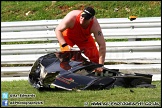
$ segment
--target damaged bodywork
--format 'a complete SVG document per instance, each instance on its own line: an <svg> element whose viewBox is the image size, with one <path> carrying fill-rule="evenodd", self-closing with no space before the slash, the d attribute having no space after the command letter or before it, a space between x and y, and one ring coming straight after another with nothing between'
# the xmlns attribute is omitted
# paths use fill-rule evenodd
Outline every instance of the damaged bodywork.
<svg viewBox="0 0 162 108"><path fill-rule="evenodd" d="M139 73L129 74L125 74L121 72L119 72L119 69L109 69L104 67L100 64L94 63L86 59L81 51L65 51L63 52L55 52L42 56L37 59L33 65L29 74L28 79L29 83L35 88L39 90L43 88L51 88L55 87L56 88L60 88L66 90L96 90L109 89L117 86L128 87L156 87L150 83L152 83L152 75L150 74L143 74ZM103 67L103 71L100 75L95 72L93 72L94 69L99 67Z"/></svg>

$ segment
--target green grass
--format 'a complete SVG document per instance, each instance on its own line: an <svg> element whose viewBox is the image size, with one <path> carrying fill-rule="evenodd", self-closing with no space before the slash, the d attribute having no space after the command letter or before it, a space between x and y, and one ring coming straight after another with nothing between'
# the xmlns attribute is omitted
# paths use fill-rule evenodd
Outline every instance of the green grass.
<svg viewBox="0 0 162 108"><path fill-rule="evenodd" d="M49 20L62 19L66 14L72 10L77 9L83 9L87 6L93 6L96 11L96 15L94 15L98 18L126 18L131 15L135 15L138 17L160 17L161 15L161 1L101 1L59 1L52 3L52 1L2 1L1 4L1 22L20 21L24 21L43 20ZM44 41L42 42L36 42L30 41L32 42L7 42L7 44L22 44L39 43L44 43ZM106 39L107 42L114 41L126 41L129 39ZM144 40L161 40L161 38L156 38L158 39L141 39ZM30 11L29 15L25 14L29 12ZM2 44L6 44L5 42L0 43Z"/></svg>
<svg viewBox="0 0 162 108"><path fill-rule="evenodd" d="M87 6L93 6L96 11L96 18L126 18L131 15L135 15L138 17L161 17L161 1L101 1L57 1L53 5L51 1L1 1L1 22L20 21L46 20L62 19L66 14L72 10L77 9L83 9ZM89 107L91 102L139 102L143 102L149 104L153 104L153 102L157 102L161 105L161 82L157 81L152 83L158 87L154 88L115 88L108 90L89 91L87 90L79 92L75 91L52 91L40 92L35 89L29 85L28 81L13 81L9 82L5 81L1 83L1 92L7 92L10 94L34 94L37 96L34 98L8 98L9 102L14 101L42 101L45 103L42 105L29 105L29 107L39 106L54 107L59 106L57 107L62 107L66 106L71 107L79 107L77 106L83 107L85 102L89 102ZM118 41L128 41L125 39L119 39ZM19 105L9 105L18 107ZM30 11L29 15L25 14ZM11 42L11 44L15 44L15 42ZM131 89L135 92L130 92ZM113 40L106 40L109 41L115 41ZM115 11L116 8L119 11ZM20 44L17 41L16 44ZM23 108L26 105L22 105ZM161 39L156 39L159 40Z"/></svg>
<svg viewBox="0 0 162 108"><path fill-rule="evenodd" d="M90 102L88 103L95 102L138 102L151 103L155 102L160 104L161 107L161 82L159 81L153 81L152 84L157 86L155 87L157 88L127 88L119 87L113 88L109 90L86 90L78 92L79 91L68 91L62 90L48 91L44 91L40 92L34 88L26 81L21 80L19 81L13 81L9 82L5 81L6 82L1 82L1 92L7 92L10 94L8 95L15 94L19 94L17 95L24 94L33 94L37 97L29 98L13 98L9 97L9 102L14 101L43 101L44 103L43 105L39 105L42 106L51 107L49 106L57 107L55 106L64 107L66 106L71 107L69 106L78 107L83 107L85 102ZM28 105L33 107L36 105ZM135 92L130 92L130 90L134 91ZM9 105L12 106L17 106L15 105ZM26 105L21 105L23 106L25 106ZM20 105L16 105L19 106L21 106Z"/></svg>
<svg viewBox="0 0 162 108"><path fill-rule="evenodd" d="M161 1L101 1L58 1L54 3L51 2L53 1L2 1L1 4L1 22L20 21L24 21L43 20L49 20L62 19L66 14L72 10L77 9L83 9L87 6L93 6L96 11L96 15L94 15L98 18L126 18L131 15L135 15L138 17L160 17L161 15ZM127 41L127 39L116 39L118 40L112 39L112 40L107 39L106 42L113 41ZM17 42L11 43L13 42L9 42L9 44L21 44L22 42L21 43ZM25 44L34 43L36 42L23 42L23 44ZM27 11L28 12L30 11L29 15L26 15ZM159 38L155 39L152 40L162 40ZM149 39L142 39L145 40L151 40ZM0 44L4 44L6 43L2 43ZM114 10L119 9L116 11ZM43 42L38 42L41 43Z"/></svg>
<svg viewBox="0 0 162 108"><path fill-rule="evenodd" d="M96 17L99 18L126 18L131 15L135 15L138 17L160 17L161 15L161 1L101 1L58 1L52 4L52 1L2 1L1 4L1 20L2 22L15 21L23 21L42 20L47 20L62 19L66 14L72 10L77 9L84 9L84 7L89 6L93 6L96 11ZM29 15L27 17L26 13L28 12L30 11ZM118 11L114 11L117 9L118 9Z"/></svg>

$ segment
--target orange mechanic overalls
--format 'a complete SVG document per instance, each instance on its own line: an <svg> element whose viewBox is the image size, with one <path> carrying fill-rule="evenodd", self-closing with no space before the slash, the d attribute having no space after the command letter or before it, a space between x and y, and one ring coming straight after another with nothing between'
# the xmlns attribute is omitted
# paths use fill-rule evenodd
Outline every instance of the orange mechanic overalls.
<svg viewBox="0 0 162 108"><path fill-rule="evenodd" d="M87 29L83 29L80 25L80 16L81 12L76 18L76 20L73 28L71 29L72 28L68 28L62 32L65 40L67 44L71 46L72 47L76 44L79 48L80 50L84 50L84 54L90 59L90 61L97 63L99 63L99 52L97 48L94 40L90 32L91 26L92 28L93 21L93 19L90 23Z"/></svg>

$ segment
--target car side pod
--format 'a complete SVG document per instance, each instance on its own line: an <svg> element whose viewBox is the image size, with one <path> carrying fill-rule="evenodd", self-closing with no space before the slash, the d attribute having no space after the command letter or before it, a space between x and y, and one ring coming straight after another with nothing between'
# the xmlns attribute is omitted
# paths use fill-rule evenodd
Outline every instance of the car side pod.
<svg viewBox="0 0 162 108"><path fill-rule="evenodd" d="M136 73L134 74L126 74L119 76L113 76L117 79L115 83L114 82L114 87L119 86L121 86L126 88L135 87L143 87L150 88L148 87L152 88L157 86L151 84L152 80L152 75L150 74L146 74Z"/></svg>
<svg viewBox="0 0 162 108"><path fill-rule="evenodd" d="M56 90L58 88L62 90L97 90L108 89L119 86L128 88L129 87L140 87L153 88L157 86L151 84L152 82L152 75L150 74L135 73L133 74L125 74L119 71L119 69L109 69L104 67L103 65L92 62L88 60L81 55L82 51L66 51L64 52L55 52L47 54L38 58L34 63L28 76L28 80L31 85L35 88L39 90L53 88ZM102 74L97 74L97 73L93 71L95 69L99 67L103 67L103 71Z"/></svg>

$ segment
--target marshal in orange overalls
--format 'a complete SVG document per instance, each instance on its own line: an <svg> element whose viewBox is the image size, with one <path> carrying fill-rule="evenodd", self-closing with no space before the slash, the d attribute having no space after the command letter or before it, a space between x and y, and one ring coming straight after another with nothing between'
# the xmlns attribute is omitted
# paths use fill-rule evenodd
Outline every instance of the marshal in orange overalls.
<svg viewBox="0 0 162 108"><path fill-rule="evenodd" d="M76 44L79 48L80 50L84 50L84 54L90 59L90 61L97 63L99 63L99 52L97 48L94 40L90 32L91 26L92 28L93 21L93 19L90 23L87 29L83 29L80 25L79 19L80 21L80 16L81 12L76 18L76 20L73 28L71 29L72 28L67 28L66 30L62 32L65 40L67 44L71 46L72 47Z"/></svg>

